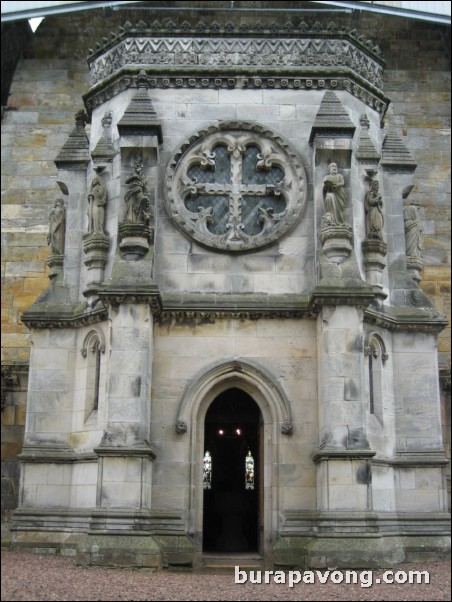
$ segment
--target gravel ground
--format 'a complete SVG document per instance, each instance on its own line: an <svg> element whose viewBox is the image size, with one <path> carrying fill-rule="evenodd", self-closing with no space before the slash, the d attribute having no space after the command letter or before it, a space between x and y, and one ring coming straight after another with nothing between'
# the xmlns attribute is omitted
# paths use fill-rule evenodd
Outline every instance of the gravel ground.
<svg viewBox="0 0 452 602"><path fill-rule="evenodd" d="M1 601L65 600L69 601L122 600L199 600L286 600L351 600L438 601L451 600L451 583L450 562L435 562L420 564L398 565L393 571L428 571L430 575L430 584L375 584L376 578L382 578L383 571L375 571L372 576L374 583L371 587L364 588L357 584L311 584L299 583L290 588L287 582L289 575L286 576L286 583L256 584L252 583L234 584L234 573L177 572L122 569L89 568L76 566L73 558L57 556L39 556L34 554L2 550ZM341 578L336 572L335 579Z"/></svg>

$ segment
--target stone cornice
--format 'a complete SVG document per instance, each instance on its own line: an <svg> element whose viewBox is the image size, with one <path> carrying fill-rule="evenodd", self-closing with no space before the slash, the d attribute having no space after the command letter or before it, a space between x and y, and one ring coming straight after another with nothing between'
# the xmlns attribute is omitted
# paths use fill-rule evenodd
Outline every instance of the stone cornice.
<svg viewBox="0 0 452 602"><path fill-rule="evenodd" d="M41 445L29 445L25 444L22 449L22 451L17 457L21 462L34 463L64 463L87 462L97 462L97 456L91 452L77 452L69 448L47 446Z"/></svg>
<svg viewBox="0 0 452 602"><path fill-rule="evenodd" d="M334 287L317 285L311 297L310 304L313 312L317 311L322 307L326 305L334 306L347 305L362 307L368 307L379 293L377 288L365 285L361 286L340 287Z"/></svg>
<svg viewBox="0 0 452 602"><path fill-rule="evenodd" d="M127 287L107 285L98 289L97 293L105 305L110 306L118 306L125 303L145 304L149 304L153 312L159 314L162 308L162 303L160 293L156 285L152 285L140 287L135 285Z"/></svg>
<svg viewBox="0 0 452 602"><path fill-rule="evenodd" d="M150 444L146 442L139 446L99 446L93 450L96 455L100 457L110 456L117 457L142 457L149 456L153 461L156 457L156 453Z"/></svg>
<svg viewBox="0 0 452 602"><path fill-rule="evenodd" d="M37 303L21 315L21 320L27 327L36 329L57 328L74 328L88 325L103 321L107 318L107 310L103 304L90 310L86 303L74 304L76 305L42 304Z"/></svg>
<svg viewBox="0 0 452 602"><path fill-rule="evenodd" d="M332 23L326 29L317 23L311 27L305 24L291 29L275 27L242 30L234 27L226 29L220 36L209 25L202 27L149 27L145 24L121 28L108 39L104 39L88 57L91 89L84 97L88 112L134 84L140 70L146 71L148 88L257 88L346 90L383 115L390 101L383 91L383 61L377 47L354 30L339 29Z"/></svg>
<svg viewBox="0 0 452 602"><path fill-rule="evenodd" d="M314 463L332 460L365 460L372 459L376 454L376 452L369 449L320 449L312 457Z"/></svg>
<svg viewBox="0 0 452 602"><path fill-rule="evenodd" d="M446 327L448 323L446 319L432 308L393 308L385 306L383 310L378 310L374 308L368 307L365 312L365 321L389 330L398 331L407 331L439 333Z"/></svg>
<svg viewBox="0 0 452 602"><path fill-rule="evenodd" d="M160 295L158 288L154 285L150 287L108 287L96 289L101 301L95 308L90 310L86 303L72 305L35 305L22 315L22 320L25 325L34 329L61 328L76 328L104 321L108 316L107 306L117 306L124 303L149 303L155 318L162 324L174 319L176 323L198 324L212 323L217 319L236 319L245 320L268 319L315 319L322 306L327 305L352 305L365 307L365 322L393 331L409 331L439 333L447 324L447 320L432 308L394 308L385 306L382 310L370 306L377 293L372 287L336 290L317 287L312 295L302 295L290 294L285 295L194 293L185 292Z"/></svg>
<svg viewBox="0 0 452 602"><path fill-rule="evenodd" d="M158 318L161 323L171 320L178 322L197 324L212 323L217 319L225 318L230 319L293 319L312 318L313 315L309 307L309 297L305 295L278 295L256 294L249 295L188 293L179 293L181 294L163 296L163 309Z"/></svg>
<svg viewBox="0 0 452 602"><path fill-rule="evenodd" d="M357 30L331 22L326 26L318 22L308 24L304 19L282 21L269 16L246 22L241 18L240 23L234 23L232 19L220 23L214 19L207 18L193 23L184 18L170 18L147 23L143 21L133 24L128 21L115 32L111 32L109 38L103 38L94 49L89 49L87 59L90 65L97 58L126 38L141 37L146 34L151 37L166 36L170 38L203 37L218 39L231 37L244 38L275 38L302 37L308 39L320 37L325 40L335 39L348 40L374 59L379 65L385 65L380 48Z"/></svg>
<svg viewBox="0 0 452 602"><path fill-rule="evenodd" d="M449 465L449 461L445 456L443 450L418 450L420 451L404 452L390 458L379 457L375 457L372 462L375 465L399 467L421 467L444 466Z"/></svg>

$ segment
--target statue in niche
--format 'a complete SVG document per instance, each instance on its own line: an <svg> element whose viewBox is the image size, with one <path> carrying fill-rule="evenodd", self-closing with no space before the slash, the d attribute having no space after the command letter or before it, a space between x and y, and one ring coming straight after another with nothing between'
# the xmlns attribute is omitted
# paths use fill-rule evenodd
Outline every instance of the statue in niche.
<svg viewBox="0 0 452 602"><path fill-rule="evenodd" d="M336 225L340 225L344 224L344 211L347 199L344 187L344 179L342 175L337 172L337 163L331 163L329 166L330 173L323 180L323 194L325 214L328 216L327 220L329 224Z"/></svg>
<svg viewBox="0 0 452 602"><path fill-rule="evenodd" d="M47 238L47 242L50 247L52 255L64 255L66 222L66 212L63 199L57 199L50 214L49 223L49 230Z"/></svg>
<svg viewBox="0 0 452 602"><path fill-rule="evenodd" d="M366 236L368 240L378 240L383 241L383 234L384 218L382 208L383 210L383 202L382 197L379 191L379 180L373 179L370 184L370 188L365 198L366 224Z"/></svg>
<svg viewBox="0 0 452 602"><path fill-rule="evenodd" d="M418 212L418 208L414 205L404 206L403 213L405 233L406 253L407 257L412 257L421 258L423 249L422 240L422 234L423 230L421 220Z"/></svg>
<svg viewBox="0 0 452 602"><path fill-rule="evenodd" d="M100 234L104 235L105 210L107 201L107 191L100 178L97 174L92 181L90 191L88 195L88 233L93 234Z"/></svg>
<svg viewBox="0 0 452 602"><path fill-rule="evenodd" d="M142 175L143 165L141 161L135 161L134 174L126 179L126 184L128 185L128 189L125 195L126 209L124 217L124 221L135 224L149 224L150 220L149 207L149 192L146 177Z"/></svg>

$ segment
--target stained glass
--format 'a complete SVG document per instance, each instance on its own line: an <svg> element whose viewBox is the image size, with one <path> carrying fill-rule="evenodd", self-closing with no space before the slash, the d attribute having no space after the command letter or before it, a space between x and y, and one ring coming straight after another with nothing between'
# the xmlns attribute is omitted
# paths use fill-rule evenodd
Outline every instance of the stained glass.
<svg viewBox="0 0 452 602"><path fill-rule="evenodd" d="M249 449L247 455L245 459L245 490L254 490L255 482L255 472L254 459Z"/></svg>
<svg viewBox="0 0 452 602"><path fill-rule="evenodd" d="M227 147L223 145L217 145L211 150L204 153L207 165L201 165L201 159L187 170L187 175L199 191L189 194L185 199L185 207L193 213L197 213L200 207L212 209L212 219L206 224L209 231L215 235L222 235L228 232L232 223L238 225L246 235L256 236L263 231L263 222L260 218L258 208L269 210L272 217L284 212L286 205L284 197L273 194L272 189L283 186L285 172L278 166L272 165L268 168L258 168L258 162L262 160L261 150L256 146L241 148L239 157L232 160ZM232 161L236 162L232 170Z"/></svg>
<svg viewBox="0 0 452 602"><path fill-rule="evenodd" d="M203 463L203 488L206 490L210 490L212 485L212 458L210 452L206 451L204 456Z"/></svg>

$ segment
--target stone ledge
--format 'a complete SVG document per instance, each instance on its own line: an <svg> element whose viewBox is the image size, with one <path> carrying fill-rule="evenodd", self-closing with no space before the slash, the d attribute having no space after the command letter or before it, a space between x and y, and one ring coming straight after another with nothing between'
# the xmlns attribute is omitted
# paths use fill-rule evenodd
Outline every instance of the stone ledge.
<svg viewBox="0 0 452 602"><path fill-rule="evenodd" d="M130 446L99 446L93 450L96 455L102 457L108 456L121 457L142 457L149 456L153 461L156 457L156 453L149 443L148 445Z"/></svg>
<svg viewBox="0 0 452 602"><path fill-rule="evenodd" d="M30 463L66 463L89 462L97 462L97 456L93 453L88 452L84 453L78 453L68 448L49 447L28 445L24 444L22 451L17 457L19 461Z"/></svg>
<svg viewBox="0 0 452 602"><path fill-rule="evenodd" d="M389 330L404 331L429 332L437 334L443 330L448 324L447 319L432 308L417 308L413 307L409 308L403 308L385 307L381 310L377 310L373 308L367 308L365 312L365 321Z"/></svg>
<svg viewBox="0 0 452 602"><path fill-rule="evenodd" d="M74 305L38 303L22 313L21 320L27 327L36 329L57 328L73 328L88 325L102 321L107 318L107 311L103 305L93 309L89 309L86 303L72 304Z"/></svg>
<svg viewBox="0 0 452 602"><path fill-rule="evenodd" d="M449 460L445 456L443 450L417 450L410 452L400 452L395 457L389 458L377 457L373 459L372 464L382 466L405 467L429 467L446 466L449 464Z"/></svg>
<svg viewBox="0 0 452 602"><path fill-rule="evenodd" d="M375 451L367 449L323 449L318 451L313 455L312 459L314 463L331 460L363 460L372 459L376 455Z"/></svg>

